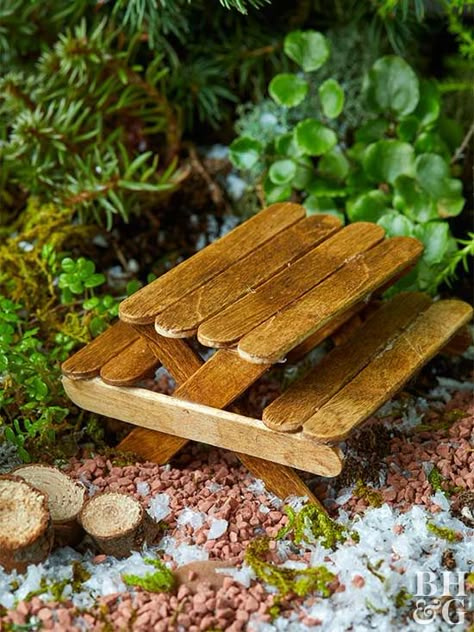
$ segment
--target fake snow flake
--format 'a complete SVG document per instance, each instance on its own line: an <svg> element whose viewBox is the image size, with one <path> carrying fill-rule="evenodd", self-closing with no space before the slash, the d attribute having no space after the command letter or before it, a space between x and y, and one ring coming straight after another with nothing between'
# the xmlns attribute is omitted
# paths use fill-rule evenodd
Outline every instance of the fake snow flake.
<svg viewBox="0 0 474 632"><path fill-rule="evenodd" d="M169 505L170 501L170 496L165 493L155 495L150 501L147 510L148 514L156 521L160 521L167 517L171 512Z"/></svg>
<svg viewBox="0 0 474 632"><path fill-rule="evenodd" d="M224 519L216 519L212 518L209 531L207 537L208 540L214 540L218 538L223 535L226 531L228 526L228 521Z"/></svg>
<svg viewBox="0 0 474 632"><path fill-rule="evenodd" d="M201 512L197 512L189 508L184 508L180 513L177 520L177 524L180 528L186 525L189 525L195 530L199 529L204 523L206 516L207 515Z"/></svg>
<svg viewBox="0 0 474 632"><path fill-rule="evenodd" d="M149 495L150 491L150 486L147 482L141 481L139 481L136 486L136 489L138 494L143 497Z"/></svg>
<svg viewBox="0 0 474 632"><path fill-rule="evenodd" d="M203 548L197 545L191 545L181 542L177 543L175 539L171 536L165 536L160 543L160 549L166 554L172 557L176 563L178 567L196 561L205 561L209 559L209 553Z"/></svg>
<svg viewBox="0 0 474 632"><path fill-rule="evenodd" d="M240 569L232 567L226 568L216 568L215 571L216 573L231 577L237 582L248 588L253 580L257 577L254 572L250 566L244 563Z"/></svg>

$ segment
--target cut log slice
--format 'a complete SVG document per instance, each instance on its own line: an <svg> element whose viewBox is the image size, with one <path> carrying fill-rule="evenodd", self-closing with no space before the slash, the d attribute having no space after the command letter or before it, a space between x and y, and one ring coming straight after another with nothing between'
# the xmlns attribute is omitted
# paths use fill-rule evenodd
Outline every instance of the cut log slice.
<svg viewBox="0 0 474 632"><path fill-rule="evenodd" d="M7 571L15 570L19 572L24 572L29 564L35 564L43 562L50 553L53 542L53 531L52 522L48 508L47 498L45 494L32 486L20 477L9 475L0 476L0 564Z"/></svg>
<svg viewBox="0 0 474 632"><path fill-rule="evenodd" d="M131 495L119 492L103 492L95 495L85 503L80 516L80 521L84 529L103 553L119 558L127 557L132 550L139 550L145 542L152 544L160 528L143 509L140 503Z"/></svg>
<svg viewBox="0 0 474 632"><path fill-rule="evenodd" d="M57 468L45 465L35 464L19 466L14 470L14 474L22 478L47 496L49 509L53 523L54 531L54 546L74 546L82 539L83 531L78 521L78 516L83 506L85 499L85 486L73 479Z"/></svg>

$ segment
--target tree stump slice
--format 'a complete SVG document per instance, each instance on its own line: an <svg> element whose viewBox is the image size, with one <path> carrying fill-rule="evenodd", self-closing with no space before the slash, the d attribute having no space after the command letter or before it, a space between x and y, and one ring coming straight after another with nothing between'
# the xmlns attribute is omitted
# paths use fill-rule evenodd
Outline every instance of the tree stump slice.
<svg viewBox="0 0 474 632"><path fill-rule="evenodd" d="M79 517L82 526L102 553L119 558L127 557L132 550L140 550L144 543L153 543L160 528L143 509L140 503L131 495L119 492L103 492L96 495L86 501Z"/></svg>
<svg viewBox="0 0 474 632"><path fill-rule="evenodd" d="M7 571L15 570L21 573L25 571L28 565L41 563L46 559L52 549L53 541L53 529L51 517L48 508L47 496L18 476L6 475L0 477L0 564Z"/></svg>
<svg viewBox="0 0 474 632"><path fill-rule="evenodd" d="M37 489L46 494L54 529L54 546L73 546L79 543L83 536L83 530L77 519L85 501L85 487L80 482L76 481L57 468L46 465L36 464L30 464L17 467L13 473L22 478Z"/></svg>

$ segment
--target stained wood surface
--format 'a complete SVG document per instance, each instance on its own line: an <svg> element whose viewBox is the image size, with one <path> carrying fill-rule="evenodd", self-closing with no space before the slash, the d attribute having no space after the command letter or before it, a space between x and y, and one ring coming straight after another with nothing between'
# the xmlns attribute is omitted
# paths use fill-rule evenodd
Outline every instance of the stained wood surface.
<svg viewBox="0 0 474 632"><path fill-rule="evenodd" d="M161 335L180 338L193 336L202 322L250 292L341 228L340 220L330 215L316 215L298 222L287 230L279 233L260 247L239 260L222 272L188 294L177 303L172 305L156 316L155 323L156 331Z"/></svg>
<svg viewBox="0 0 474 632"><path fill-rule="evenodd" d="M417 259L423 250L419 241L409 237L393 237L353 258L330 276L289 306L264 322L242 338L238 345L239 354L245 359L251 362L274 363L284 358L290 350L331 320L371 294L377 287L393 278Z"/></svg>
<svg viewBox="0 0 474 632"><path fill-rule="evenodd" d="M61 367L63 374L73 379L88 379L99 374L101 367L133 343L138 340L138 334L130 327L126 324L118 321L101 334L95 339L64 362Z"/></svg>
<svg viewBox="0 0 474 632"><path fill-rule="evenodd" d="M324 442L341 441L358 425L377 410L383 403L389 399L425 364L440 350L459 328L466 324L472 316L473 310L467 303L455 300L444 300L433 304L420 314L409 326L393 339L387 342L385 349L381 352L341 390L304 423L303 430L305 436Z"/></svg>
<svg viewBox="0 0 474 632"><path fill-rule="evenodd" d="M224 236L140 290L120 304L120 319L131 324L151 324L159 312L180 300L189 293L253 251L259 248L273 237L305 217L305 209L300 205L289 203L282 203L272 205L234 229Z"/></svg>
<svg viewBox="0 0 474 632"><path fill-rule="evenodd" d="M182 397L190 397L192 393L199 394L195 389L196 381L193 377L203 364L202 360L189 346L185 341L168 339L158 336L151 325L137 328L153 346L154 352L178 383L184 381ZM249 454L239 453L238 457L254 476L263 480L267 488L281 498L285 498L290 495L306 496L324 511L324 507L291 467L259 458ZM151 461L159 463L166 463L187 443L187 439L157 431L137 427L118 445L119 449L134 452ZM235 368L236 354L230 357L228 352L218 351L214 357L223 357L228 369ZM239 358L238 365L242 371L244 365L252 376L255 369L246 363L242 366ZM217 395L221 404L233 396L231 391L225 396ZM237 413L242 412L235 404L232 409ZM215 373L215 364L212 365L210 375ZM240 391L241 387L237 385L236 392Z"/></svg>
<svg viewBox="0 0 474 632"><path fill-rule="evenodd" d="M119 387L108 385L98 378L86 381L73 380L63 377L64 388L73 402L85 409L154 430L159 430L168 434L175 434L184 438L196 441L203 441L209 444L240 452L325 476L335 476L340 473L342 464L340 452L334 448L309 441L299 433L291 434L275 433L264 426L260 420L182 400L143 389L132 387Z"/></svg>
<svg viewBox="0 0 474 632"><path fill-rule="evenodd" d="M297 362L301 359L308 353L314 349L328 338L331 338L337 345L336 338L338 333L344 325L351 321L358 312L364 308L365 304L363 302L357 304L330 321L327 325L318 330L304 340L297 346L288 353L288 361L293 362Z"/></svg>
<svg viewBox="0 0 474 632"><path fill-rule="evenodd" d="M147 342L143 338L139 338L110 360L100 369L100 376L106 383L121 386L131 385L153 374L159 365L159 361L151 351Z"/></svg>
<svg viewBox="0 0 474 632"><path fill-rule="evenodd" d="M235 345L242 337L292 303L298 303L303 295L341 267L350 259L373 247L383 239L384 233L382 228L374 224L358 222L344 228L260 286L253 292L245 296L202 324L198 330L198 339L204 345L214 347L223 347Z"/></svg>
<svg viewBox="0 0 474 632"><path fill-rule="evenodd" d="M217 408L225 408L251 386L271 365L258 365L249 363L244 360L234 351L222 349L218 351L195 373L175 391L174 396L179 398L197 402Z"/></svg>
<svg viewBox="0 0 474 632"><path fill-rule="evenodd" d="M329 352L318 365L303 377L295 382L279 397L263 410L263 421L268 427L280 431L295 431L342 388L348 383L379 353L386 347L388 343L413 321L419 313L427 309L432 302L427 295L416 293L399 294L381 306L354 334L348 341Z"/></svg>
<svg viewBox="0 0 474 632"><path fill-rule="evenodd" d="M186 341L167 338L158 335L155 330L153 324L147 325L138 325L133 327L135 331L145 338L152 352L159 361L168 371L178 384L184 382L202 367L203 361L196 352L193 351Z"/></svg>

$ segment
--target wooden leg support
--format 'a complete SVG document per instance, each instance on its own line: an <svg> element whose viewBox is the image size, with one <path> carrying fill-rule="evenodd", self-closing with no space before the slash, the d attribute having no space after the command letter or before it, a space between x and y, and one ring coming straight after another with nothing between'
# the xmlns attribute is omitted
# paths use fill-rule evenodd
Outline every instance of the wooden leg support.
<svg viewBox="0 0 474 632"><path fill-rule="evenodd" d="M136 327L137 331L149 341L152 351L177 382L183 384L175 391L174 396L219 408L225 408L262 375L269 367L265 365L250 364L231 351L220 350L205 364L184 340L165 338L158 335L152 325ZM264 482L268 490L282 498L292 495L305 496L324 509L321 504L292 468L244 454L236 454L252 474ZM186 444L188 440L163 433L136 427L119 445L119 449L135 452L144 458L160 463L166 463ZM237 407L231 407L237 412Z"/></svg>

